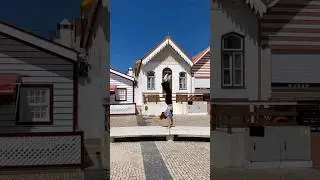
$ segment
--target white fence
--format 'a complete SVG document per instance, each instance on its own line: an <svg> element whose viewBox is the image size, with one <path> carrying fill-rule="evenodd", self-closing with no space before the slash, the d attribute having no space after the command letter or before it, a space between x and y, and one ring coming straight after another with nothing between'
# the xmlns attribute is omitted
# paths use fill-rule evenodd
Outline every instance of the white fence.
<svg viewBox="0 0 320 180"><path fill-rule="evenodd" d="M132 115L136 113L136 105L135 103L132 103L128 104L114 104L110 105L110 115L123 115L132 114Z"/></svg>
<svg viewBox="0 0 320 180"><path fill-rule="evenodd" d="M0 134L0 167L17 167L40 166L69 166L71 165L78 166L82 165L83 161L83 133L79 132L70 132L66 133L40 133L18 134Z"/></svg>

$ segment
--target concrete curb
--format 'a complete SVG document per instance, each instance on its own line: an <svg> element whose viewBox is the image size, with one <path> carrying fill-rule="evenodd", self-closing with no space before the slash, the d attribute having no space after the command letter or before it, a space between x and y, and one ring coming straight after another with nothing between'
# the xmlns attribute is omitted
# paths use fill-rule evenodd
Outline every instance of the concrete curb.
<svg viewBox="0 0 320 180"><path fill-rule="evenodd" d="M169 140L173 141L177 138L184 138L189 139L187 138L193 139L197 138L202 139L210 139L210 127L203 127L183 126L173 127L169 129L167 127L157 126L137 126L135 127L121 127L111 128L110 141L114 142L118 139L125 139L125 141L130 141L130 139L143 139L150 138L148 139L166 138L164 139Z"/></svg>

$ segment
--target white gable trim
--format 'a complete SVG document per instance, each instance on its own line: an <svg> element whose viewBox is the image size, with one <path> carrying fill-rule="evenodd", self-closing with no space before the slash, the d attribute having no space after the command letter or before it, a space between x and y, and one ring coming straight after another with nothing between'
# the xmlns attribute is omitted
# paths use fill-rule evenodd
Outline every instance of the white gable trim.
<svg viewBox="0 0 320 180"><path fill-rule="evenodd" d="M259 15L261 17L267 12L267 8L269 8L260 0L246 0L246 3L250 5L251 8L255 10L255 13Z"/></svg>
<svg viewBox="0 0 320 180"><path fill-rule="evenodd" d="M169 45L186 61L190 66L193 66L193 62L192 61L178 46L169 38L168 38L162 43L147 56L146 57L142 59L142 64L144 65L150 61L153 58L164 48Z"/></svg>
<svg viewBox="0 0 320 180"><path fill-rule="evenodd" d="M78 53L77 51L70 49L59 44L57 44L48 40L43 39L31 33L26 32L18 28L14 27L13 27L2 22L0 22L0 32L1 32L8 35L13 37L14 38L19 39L27 43L33 44L34 45L38 47L49 51L67 58L76 62L77 61Z"/></svg>
<svg viewBox="0 0 320 180"><path fill-rule="evenodd" d="M210 52L210 47L208 48L207 49L199 58L195 60L194 64L195 64L201 59L209 52Z"/></svg>
<svg viewBox="0 0 320 180"><path fill-rule="evenodd" d="M134 78L125 74L122 73L112 69L110 69L110 72L116 75L120 76L129 80L134 81Z"/></svg>

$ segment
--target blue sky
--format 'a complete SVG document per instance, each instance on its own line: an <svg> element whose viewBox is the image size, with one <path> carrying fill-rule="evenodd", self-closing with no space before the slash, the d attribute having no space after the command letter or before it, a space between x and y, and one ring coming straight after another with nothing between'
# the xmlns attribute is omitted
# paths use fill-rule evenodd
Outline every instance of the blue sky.
<svg viewBox="0 0 320 180"><path fill-rule="evenodd" d="M74 19L80 15L80 0L56 0L52 1L48 0L13 0L2 2L0 9L0 14L1 20L6 21L18 26L32 31L43 36L48 36L48 32L56 29L57 23L65 18L70 20Z"/></svg>
<svg viewBox="0 0 320 180"><path fill-rule="evenodd" d="M133 66L134 62L139 59L152 48L168 34L176 41L178 45L182 48L191 56L197 53L203 49L209 46L210 36L209 32L210 24L210 1L208 0L111 0L111 6L110 13L111 18L110 57L110 61L111 67L123 72L127 71L128 67Z"/></svg>

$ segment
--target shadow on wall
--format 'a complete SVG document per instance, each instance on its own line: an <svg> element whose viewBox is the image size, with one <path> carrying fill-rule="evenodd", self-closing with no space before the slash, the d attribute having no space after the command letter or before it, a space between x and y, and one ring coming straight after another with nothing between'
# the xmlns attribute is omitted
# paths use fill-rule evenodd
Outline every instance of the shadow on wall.
<svg viewBox="0 0 320 180"><path fill-rule="evenodd" d="M249 6L244 3L241 2L232 4L230 1L226 2L227 1L219 1L218 3L224 11L228 18L232 20L232 22L236 24L236 26L240 28L245 34L256 42L258 41L256 34L257 30L256 28L252 28L252 26L249 26L245 23L243 22L257 21L256 17L251 15L254 13L254 10L251 10ZM284 28L282 27L291 21L300 11L302 9L309 5L312 0L305 0L307 1L302 1L297 5L291 6L294 8L298 10L294 11L286 12L286 17L290 17L285 19L281 19L281 23L277 23L278 27L274 28L272 28L272 32L275 33L279 32L279 31ZM279 2L274 6L269 9L268 10L267 14L262 17L261 19L261 23L273 23L272 19L265 18L271 15L279 15L279 13L275 11L272 11L273 8L281 8L290 6L292 5L288 4L280 4L285 1L287 0L279 0ZM244 14L240 15L239 11L235 10L238 9L246 9L249 11L245 12L240 12ZM264 29L260 30L264 32Z"/></svg>

